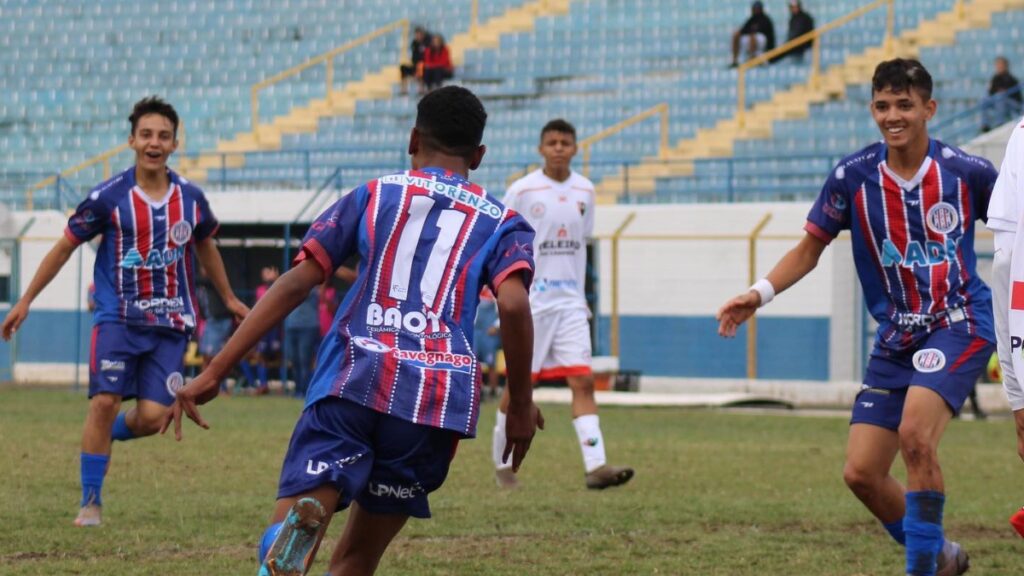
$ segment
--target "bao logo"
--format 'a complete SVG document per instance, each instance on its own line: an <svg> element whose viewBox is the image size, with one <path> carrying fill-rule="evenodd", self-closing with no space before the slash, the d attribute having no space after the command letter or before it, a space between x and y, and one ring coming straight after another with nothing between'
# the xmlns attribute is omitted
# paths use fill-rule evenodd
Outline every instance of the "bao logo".
<svg viewBox="0 0 1024 576"><path fill-rule="evenodd" d="M173 372L166 378L166 386L167 390L171 396L176 396L176 393L184 387L184 380L183 375L179 372Z"/></svg>
<svg viewBox="0 0 1024 576"><path fill-rule="evenodd" d="M352 340L355 345L365 350L376 353L386 353L392 350L390 346L373 338L361 336L355 336Z"/></svg>
<svg viewBox="0 0 1024 576"><path fill-rule="evenodd" d="M927 227L936 233L947 234L953 231L959 225L959 216L955 207L948 203L944 202L940 202L931 207L928 211L927 216Z"/></svg>
<svg viewBox="0 0 1024 576"><path fill-rule="evenodd" d="M170 237L177 245L182 245L188 242L192 235L192 225L187 221L183 220L175 223L171 228L170 233Z"/></svg>
<svg viewBox="0 0 1024 576"><path fill-rule="evenodd" d="M917 371L923 373L934 373L944 368L947 359L941 350L932 348L918 350L912 357L912 364Z"/></svg>

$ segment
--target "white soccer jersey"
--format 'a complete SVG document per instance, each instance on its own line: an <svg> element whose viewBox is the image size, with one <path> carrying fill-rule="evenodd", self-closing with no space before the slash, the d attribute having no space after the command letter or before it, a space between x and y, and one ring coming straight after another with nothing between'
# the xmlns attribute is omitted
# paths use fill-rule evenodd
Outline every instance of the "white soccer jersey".
<svg viewBox="0 0 1024 576"><path fill-rule="evenodd" d="M995 253L993 265L993 303L1000 363L1003 371L1003 384L1010 406L1014 411L1024 409L1024 388L1016 375L1024 375L1024 358L1021 353L1024 340L1024 228L1024 213L1024 124L1022 120L1014 129L1009 140L999 176L995 184L989 204L987 226L995 233Z"/></svg>
<svg viewBox="0 0 1024 576"><path fill-rule="evenodd" d="M537 315L556 310L576 308L587 309L585 294L586 242L593 234L595 196L593 183L574 171L565 182L554 181L538 169L513 183L508 190L504 201L505 205L522 215L535 230L534 251L536 270L530 293L532 313Z"/></svg>

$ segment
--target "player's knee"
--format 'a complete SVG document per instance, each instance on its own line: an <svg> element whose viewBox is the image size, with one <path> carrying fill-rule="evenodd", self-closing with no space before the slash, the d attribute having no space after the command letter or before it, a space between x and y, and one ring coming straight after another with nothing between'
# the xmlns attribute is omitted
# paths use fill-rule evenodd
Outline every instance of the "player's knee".
<svg viewBox="0 0 1024 576"><path fill-rule="evenodd" d="M844 467L843 475L844 481L850 490L857 494L869 492L875 488L879 481L878 475L855 465L847 461Z"/></svg>
<svg viewBox="0 0 1024 576"><path fill-rule="evenodd" d="M119 396L108 394L97 394L90 399L89 410L97 417L106 418L112 420L116 417L120 407L121 401Z"/></svg>
<svg viewBox="0 0 1024 576"><path fill-rule="evenodd" d="M592 375L586 375L588 376L572 377L568 379L568 383L573 392L577 394L583 394L593 396L594 392L595 382Z"/></svg>
<svg viewBox="0 0 1024 576"><path fill-rule="evenodd" d="M937 455L936 450L931 441L928 435L918 428L909 426L902 426L899 431L901 453L907 466L918 466L930 464L936 460Z"/></svg>
<svg viewBox="0 0 1024 576"><path fill-rule="evenodd" d="M164 413L156 414L139 414L132 426L132 430L136 436L146 436L156 434L162 425L163 421Z"/></svg>

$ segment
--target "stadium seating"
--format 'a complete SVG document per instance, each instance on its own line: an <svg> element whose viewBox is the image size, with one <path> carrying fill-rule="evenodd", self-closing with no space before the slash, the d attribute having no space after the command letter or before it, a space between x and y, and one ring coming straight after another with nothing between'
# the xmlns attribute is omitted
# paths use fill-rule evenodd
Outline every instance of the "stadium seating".
<svg viewBox="0 0 1024 576"><path fill-rule="evenodd" d="M226 0L216 3L182 0L145 4L121 0L92 3L57 0L42 5L28 0L4 0L0 32L0 150L7 162L0 166L0 189L64 168L124 141L127 110L141 96L154 92L169 98L184 116L189 152L214 149L217 141L250 129L249 88L254 82L403 16L451 37L469 26L470 0L448 1L441 16L431 0L354 0L341 5L315 0ZM736 71L728 69L730 32L749 14L747 2L710 3L696 0L575 0L568 15L538 18L532 31L502 35L499 48L467 51L458 79L483 97L491 115L486 137L489 153L476 178L492 190L503 190L507 178L536 162L537 130L550 118L562 116L577 124L582 139L661 102L670 105L669 137L674 143L735 114ZM865 87L853 87L846 99L815 106L810 119L776 122L772 139L738 142L734 160L699 160L693 177L659 180L653 200L668 200L806 197L817 189L822 171L835 159L878 135L865 111L869 94ZM223 182L253 186L316 186L340 167L343 184L353 185L379 172L404 167L406 134L415 110L416 97L396 94L392 99L359 101L354 115L322 119L315 133L284 136L281 151L246 153L243 168L210 169L206 174L211 189ZM923 49L922 58L936 75L941 118L967 107L983 95L991 57L1000 52L1016 63L1024 53L1018 41L1023 14L1010 12L989 30L960 33L956 47ZM596 180L657 151L659 123L651 118L593 146L589 175ZM825 68L881 42L886 13L879 9L824 37L821 62ZM323 94L324 68L316 67L262 93L262 116L278 116ZM395 35L349 52L334 70L337 85L393 63L401 48ZM748 76L748 102L765 101L780 89L805 82L809 65L784 62L752 70ZM952 7L954 0L896 0L896 33ZM819 25L863 6L862 0L837 0L810 7ZM481 21L524 3L520 0L480 1ZM781 42L789 14L768 6ZM83 177L82 186L98 179L95 172Z"/></svg>

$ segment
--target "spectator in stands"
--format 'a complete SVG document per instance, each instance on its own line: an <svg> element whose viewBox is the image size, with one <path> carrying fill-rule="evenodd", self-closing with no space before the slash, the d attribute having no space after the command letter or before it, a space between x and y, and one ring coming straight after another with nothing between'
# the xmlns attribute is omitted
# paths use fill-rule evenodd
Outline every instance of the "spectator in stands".
<svg viewBox="0 0 1024 576"><path fill-rule="evenodd" d="M287 360L291 363L295 382L294 397L304 398L312 375L313 364L316 352L320 342L319 303L319 290L312 290L301 304L296 307L285 319L286 343Z"/></svg>
<svg viewBox="0 0 1024 576"><path fill-rule="evenodd" d="M414 31L413 39L410 44L410 64L401 64L401 94L404 95L408 94L408 85L410 81L415 80L417 84L417 91L420 95L424 92L423 77L423 60L425 51L430 43L430 35L423 27L417 26Z"/></svg>
<svg viewBox="0 0 1024 576"><path fill-rule="evenodd" d="M741 27L732 34L732 60L731 67L738 66L741 45L745 43L748 58L752 58L761 53L774 49L776 44L774 26L773 22L764 11L763 3L759 0L752 3L751 8L751 15Z"/></svg>
<svg viewBox="0 0 1024 576"><path fill-rule="evenodd" d="M1008 60L1002 56L995 58L995 73L991 79L988 93L990 97L983 109L983 122L982 131L986 132L993 128L1016 118L1020 113L1022 98L1018 79L1010 73ZM1003 93L1009 93L1004 96L994 97Z"/></svg>
<svg viewBox="0 0 1024 576"><path fill-rule="evenodd" d="M453 78L453 69L448 48L443 37L439 34L434 34L431 38L431 42L424 54L424 66L423 81L428 92L442 86L444 81Z"/></svg>
<svg viewBox="0 0 1024 576"><path fill-rule="evenodd" d="M814 30L815 24L812 16L804 10L800 0L789 0L790 17L786 41L788 42L800 37ZM809 40L785 51L784 53L773 59L773 63L788 57L795 63L802 63L805 52L813 46L813 40Z"/></svg>

